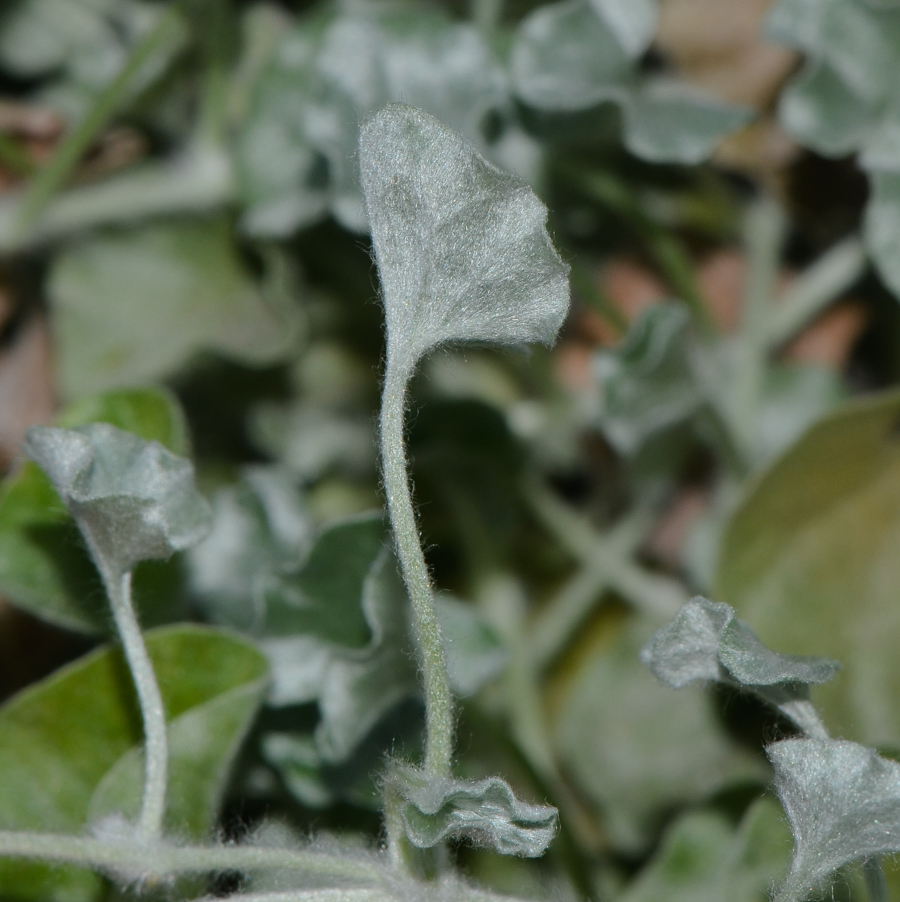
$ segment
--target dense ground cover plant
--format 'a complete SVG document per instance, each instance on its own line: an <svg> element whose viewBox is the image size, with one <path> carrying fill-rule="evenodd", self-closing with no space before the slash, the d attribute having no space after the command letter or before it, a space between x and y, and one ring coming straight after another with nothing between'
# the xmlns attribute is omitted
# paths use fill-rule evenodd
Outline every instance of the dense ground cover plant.
<svg viewBox="0 0 900 902"><path fill-rule="evenodd" d="M894 245L900 236L892 206L895 8L874 0L716 4L701 0L568 0L558 3L228 3L216 0L15 0L0 12L0 287L8 296L0 340L0 649L0 897L18 902L230 897L246 900L528 899L719 900L885 899L898 890L897 662L898 486Z"/></svg>

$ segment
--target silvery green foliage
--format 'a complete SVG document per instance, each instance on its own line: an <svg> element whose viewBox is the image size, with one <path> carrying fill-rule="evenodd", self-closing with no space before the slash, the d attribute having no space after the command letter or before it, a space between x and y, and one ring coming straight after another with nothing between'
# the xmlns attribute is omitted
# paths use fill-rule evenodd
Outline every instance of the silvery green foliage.
<svg viewBox="0 0 900 902"><path fill-rule="evenodd" d="M735 343L727 338L712 341L700 341L691 326L690 314L682 304L671 301L649 307L631 322L623 342L618 347L599 351L594 358L593 370L601 391L599 422L607 438L622 454L633 455L655 437L690 420L708 442L716 435L709 427L709 417L717 418L722 429L728 428L728 420L735 408L734 393L739 381L736 363L740 357ZM757 466L786 449L811 424L845 398L846 391L839 377L822 367L796 364L782 365L772 363L765 372L754 431L753 460Z"/></svg>
<svg viewBox="0 0 900 902"><path fill-rule="evenodd" d="M487 149L481 131L485 116L509 105L504 72L481 35L471 24L454 23L443 11L415 5L369 2L345 4L339 13L318 14L301 22L285 34L258 84L254 107L241 139L239 157L249 208L244 220L245 229L256 235L282 236L331 212L344 226L357 230L365 229L364 206L358 188L356 154L360 122L386 103L401 100L426 109Z"/></svg>
<svg viewBox="0 0 900 902"><path fill-rule="evenodd" d="M641 659L660 680L677 689L696 682L718 682L746 689L777 709L807 735L822 738L827 736L809 699L809 685L825 683L833 677L839 665L827 659L776 653L764 646L750 627L737 618L731 606L696 597L685 604L670 624L659 630L641 652Z"/></svg>
<svg viewBox="0 0 900 902"><path fill-rule="evenodd" d="M485 161L470 143L425 112L401 105L389 105L362 126L360 141L360 170L383 293L388 335L388 364L408 373L426 352L442 343L478 341L512 344L554 341L569 306L567 268L554 249L545 228L547 209L524 182Z"/></svg>
<svg viewBox="0 0 900 902"><path fill-rule="evenodd" d="M793 862L788 876L775 898L777 902L799 902L807 897L812 889L822 884L834 871L851 862L900 851L900 764L881 757L873 750L848 741L821 739L798 739L775 743L766 749L775 771L775 786L788 817L795 840Z"/></svg>
<svg viewBox="0 0 900 902"><path fill-rule="evenodd" d="M623 118L623 141L630 151L647 160L697 163L709 155L722 136L748 122L748 111L723 103L676 80L641 77L635 59L648 47L654 31L655 11L646 0L630 6L610 0L568 0L540 7L523 20L516 33L511 56L511 77L514 91L526 104L541 110L566 113L590 109L609 102L619 107Z"/></svg>
<svg viewBox="0 0 900 902"><path fill-rule="evenodd" d="M134 46L157 23L159 15L171 14L144 0L25 0L21 2L5 4L0 22L0 67L17 78L32 79L49 75L55 77L38 95L39 101L57 109L69 118L78 119L87 111L95 98L120 72ZM181 20L171 19L172 25L160 51L146 63L136 79L132 91L136 93L144 89L160 75L186 43L187 30Z"/></svg>
<svg viewBox="0 0 900 902"><path fill-rule="evenodd" d="M627 454L633 453L651 436L692 416L704 401L691 366L690 314L681 304L667 303L650 307L631 325L622 344L616 349L600 352L594 360L594 370L602 392L601 422L606 435L619 450Z"/></svg>
<svg viewBox="0 0 900 902"><path fill-rule="evenodd" d="M65 504L72 514L90 547L106 566L123 573L131 569L140 561L165 558L196 543L207 533L210 521L209 506L195 488L193 466L189 461L173 454L156 441L148 442L106 423L94 423L73 429L39 426L30 428L24 448L27 454L44 469Z"/></svg>
<svg viewBox="0 0 900 902"><path fill-rule="evenodd" d="M405 800L400 812L410 841L419 848L431 848L448 839L466 839L474 844L493 849L498 852L526 857L540 857L544 852L556 833L558 813L552 806L526 804L518 800L507 783L501 777L491 777L475 782L433 777L413 767L396 768L388 777L388 789L398 793Z"/></svg>
<svg viewBox="0 0 900 902"><path fill-rule="evenodd" d="M305 556L312 541L312 525L295 478L285 470L274 466L254 465L243 469L239 482L218 489L211 498L212 526L205 539L189 550L187 557L190 591L208 619L251 633L258 633L265 623L265 594L287 569Z"/></svg>
<svg viewBox="0 0 900 902"><path fill-rule="evenodd" d="M900 265L895 250L900 234L900 89L895 74L900 66L900 9L896 5L875 3L864 0L779 0L770 13L766 29L772 39L800 49L806 56L805 67L782 94L779 113L784 126L794 137L823 155L839 157L858 152L860 166L870 175L872 192L865 219L866 245L884 280L895 293L900 293Z"/></svg>

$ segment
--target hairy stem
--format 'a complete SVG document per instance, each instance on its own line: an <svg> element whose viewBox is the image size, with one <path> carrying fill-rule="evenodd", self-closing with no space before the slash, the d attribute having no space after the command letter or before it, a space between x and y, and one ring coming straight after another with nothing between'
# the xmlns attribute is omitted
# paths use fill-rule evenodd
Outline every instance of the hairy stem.
<svg viewBox="0 0 900 902"><path fill-rule="evenodd" d="M131 595L132 572L119 573L102 565L99 558L95 555L110 602L114 619L136 690L142 715L145 740L145 774L142 804L138 825L141 836L148 840L158 840L161 836L165 812L168 774L168 742L165 710L153 666L148 654L134 608Z"/></svg>
<svg viewBox="0 0 900 902"><path fill-rule="evenodd" d="M379 879L380 870L376 861L309 851L247 845L187 846L180 847L131 843L118 843L66 834L0 831L0 856L54 862L117 872L127 875L171 875L225 871L254 871L265 870L303 872L311 876L328 877L371 884Z"/></svg>
<svg viewBox="0 0 900 902"><path fill-rule="evenodd" d="M425 769L429 774L442 777L450 774L454 731L453 708L441 635L431 584L418 533L411 497L405 452L404 431L406 392L409 371L392 366L389 357L383 390L380 424L381 451L385 492L398 555L413 609L414 625L424 682L426 709L426 724Z"/></svg>

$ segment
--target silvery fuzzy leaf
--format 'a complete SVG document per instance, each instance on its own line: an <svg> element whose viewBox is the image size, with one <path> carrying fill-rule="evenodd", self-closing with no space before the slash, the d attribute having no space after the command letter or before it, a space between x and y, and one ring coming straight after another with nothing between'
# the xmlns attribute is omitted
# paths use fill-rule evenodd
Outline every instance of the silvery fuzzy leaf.
<svg viewBox="0 0 900 902"><path fill-rule="evenodd" d="M873 750L849 741L826 739L797 739L775 743L766 750L775 771L775 786L790 822L795 841L793 861L789 875L775 897L775 902L799 902L838 869L851 862L900 851L900 764L881 757Z"/></svg>
<svg viewBox="0 0 900 902"><path fill-rule="evenodd" d="M389 105L362 126L360 141L360 170L381 282L388 329L388 364L410 372L420 357L435 346L449 342L482 341L498 343L553 342L567 312L569 300L567 268L553 248L545 227L547 210L524 182L493 167L466 141L425 112L401 105Z"/></svg>
<svg viewBox="0 0 900 902"><path fill-rule="evenodd" d="M405 767L395 769L388 777L388 788L399 793L405 801L401 813L409 840L418 848L430 848L448 839L467 839L477 845L493 849L498 852L526 857L540 857L552 840L557 828L558 812L553 806L527 804L517 799L508 784L501 777L492 777L473 782L430 776L417 769Z"/></svg>
<svg viewBox="0 0 900 902"><path fill-rule="evenodd" d="M809 700L809 685L824 683L833 677L839 665L827 659L775 653L766 647L747 624L739 620L731 606L696 597L684 605L672 622L658 631L641 651L641 659L659 679L677 689L694 682L718 682L747 689L777 709L807 734L821 737L826 734Z"/></svg>
<svg viewBox="0 0 900 902"><path fill-rule="evenodd" d="M195 490L193 467L189 461L171 453L156 441L149 442L106 423L96 423L73 429L38 426L30 428L24 448L26 453L42 467L75 519L93 552L102 558L104 565L126 572L142 560L163 559L198 542L209 529L210 513L204 498Z"/></svg>

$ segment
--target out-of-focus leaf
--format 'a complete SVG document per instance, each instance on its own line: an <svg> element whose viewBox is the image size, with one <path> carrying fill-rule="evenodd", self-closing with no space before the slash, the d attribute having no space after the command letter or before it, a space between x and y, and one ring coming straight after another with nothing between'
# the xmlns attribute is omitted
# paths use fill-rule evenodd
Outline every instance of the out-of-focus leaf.
<svg viewBox="0 0 900 902"><path fill-rule="evenodd" d="M449 839L465 839L498 852L526 857L540 857L553 839L557 828L558 812L551 806L526 804L517 799L508 784L498 776L472 782L435 777L415 769L406 767L393 770L388 777L388 791L398 793L405 803L400 810L409 840L418 848L431 848Z"/></svg>
<svg viewBox="0 0 900 902"><path fill-rule="evenodd" d="M103 648L68 666L19 694L0 708L0 828L81 833L92 824L91 815L104 816L124 804L126 815L137 809L142 786L140 718L120 649ZM147 647L159 679L172 736L168 827L178 835L207 836L218 810L228 770L263 693L266 676L266 660L255 648L233 636L196 626L179 626L146 633ZM0 883L5 897L20 902L87 902L105 897L101 879L84 870L5 860L0 862Z"/></svg>
<svg viewBox="0 0 900 902"><path fill-rule="evenodd" d="M409 696L418 694L420 690L416 660L412 652L408 619L408 597L394 557L386 547L375 560L363 589L362 606L372 637L368 646L358 651L345 648L335 650L324 672L318 701L322 719L314 735L323 760L336 763L346 759L383 716Z"/></svg>
<svg viewBox="0 0 900 902"><path fill-rule="evenodd" d="M455 694L460 697L471 696L497 676L504 668L507 656L499 637L479 615L474 606L446 596L439 596L435 601L440 622L450 683Z"/></svg>
<svg viewBox="0 0 900 902"><path fill-rule="evenodd" d="M617 349L599 353L595 360L595 372L603 392L601 423L608 438L624 453L633 453L651 436L692 416L704 402L692 370L689 314L681 304L668 303L651 307L640 316L630 328L622 345Z"/></svg>
<svg viewBox="0 0 900 902"><path fill-rule="evenodd" d="M356 154L360 122L390 101L402 101L426 110L483 146L483 120L508 102L502 69L478 31L472 25L453 22L443 11L418 4L400 5L359 4L347 7L337 16L316 15L294 28L284 38L257 87L257 99L242 141L242 162L251 205L244 224L254 234L284 235L320 217L327 207L347 228L365 229L365 215L357 181Z"/></svg>
<svg viewBox="0 0 900 902"><path fill-rule="evenodd" d="M61 387L70 398L99 390L162 378L179 370L200 350L215 350L244 363L256 365L274 360L285 353L292 343L293 323L285 321L265 301L258 286L242 264L226 220L214 220L146 225L132 231L103 234L72 245L55 258L47 287L53 305Z"/></svg>
<svg viewBox="0 0 900 902"><path fill-rule="evenodd" d="M80 632L104 632L111 626L98 576L82 544L73 521L46 475L31 461L5 480L0 488L0 589L9 601L43 619ZM150 388L109 393L84 399L63 410L57 422L70 429L93 421L105 422L135 433L147 441L156 440L177 454L187 453L187 438L183 414L171 394ZM151 623L174 616L179 606L179 563L141 565L136 572L134 593L144 621Z"/></svg>
<svg viewBox="0 0 900 902"><path fill-rule="evenodd" d="M292 556L289 544L274 541L271 513L228 509L235 497L229 492L222 496L227 503L216 507L223 518L213 532L211 545L199 547L191 563L195 590L207 585L203 608L214 621L237 628L257 637L270 662L273 677L268 702L276 707L317 701L321 717L315 736L317 755L325 765L344 762L383 717L405 699L419 692L416 664L409 635L407 595L396 571L396 562L386 545L386 528L381 513L361 515L332 524L312 544L304 558L296 547ZM259 560L239 562L233 592L220 595L202 575L216 573L216 560L233 555L229 534L231 530L250 530L263 545ZM219 563L223 575L236 562Z"/></svg>
<svg viewBox="0 0 900 902"><path fill-rule="evenodd" d="M554 720L553 731L563 762L587 797L600 806L610 838L617 848L633 853L645 850L663 812L709 794L731 779L766 777L756 761L727 737L709 698L700 693L677 693L659 683L639 661L639 651L657 624L636 620L630 621L577 672Z"/></svg>
<svg viewBox="0 0 900 902"><path fill-rule="evenodd" d="M789 862L790 834L778 805L772 797L764 797L751 806L736 829L725 815L712 811L692 812L684 815L669 828L656 855L620 898L621 902L720 902L724 899L734 902L767 902L772 885L783 877Z"/></svg>
<svg viewBox="0 0 900 902"><path fill-rule="evenodd" d="M630 151L648 160L696 163L708 156L722 136L748 122L748 111L725 104L686 85L662 80L642 79L632 58L652 27L645 2L632 4L627 25L620 14L626 5L610 0L568 0L538 8L523 20L516 34L511 57L511 72L514 90L525 103L537 109L558 112L584 111L610 101L620 108L624 121L623 140Z"/></svg>
<svg viewBox="0 0 900 902"><path fill-rule="evenodd" d="M117 574L129 571L140 561L163 559L194 544L206 535L210 524L210 512L205 500L195 489L193 465L187 459L174 455L157 442L149 442L105 422L72 428L34 426L29 431L24 450L45 471L82 532L92 552Z"/></svg>
<svg viewBox="0 0 900 902"><path fill-rule="evenodd" d="M219 489L212 498L213 519L209 535L187 553L190 588L206 616L214 622L229 625L242 631L257 634L265 629L265 592L284 575L284 570L294 565L306 555L311 538L312 527L295 480L288 472L275 467L256 465L244 468L240 482Z"/></svg>
<svg viewBox="0 0 900 902"><path fill-rule="evenodd" d="M775 771L775 786L789 819L795 841L793 861L787 878L775 897L778 902L799 902L837 870L850 862L900 850L900 765L880 757L875 751L852 742L826 739L785 740L768 747L767 752Z"/></svg>
<svg viewBox="0 0 900 902"><path fill-rule="evenodd" d="M301 400L288 406L272 404L261 405L254 410L250 425L251 432L257 445L305 480L314 480L334 469L355 474L369 474L374 471L376 443L370 416L343 413L318 404Z"/></svg>
<svg viewBox="0 0 900 902"><path fill-rule="evenodd" d="M872 175L872 195L865 212L864 233L868 250L886 284L895 294L900 295L900 261L896 252L897 243L900 238L900 172L881 172Z"/></svg>
<svg viewBox="0 0 900 902"><path fill-rule="evenodd" d="M11 0L0 15L0 67L18 77L29 79L48 75L56 77L38 93L41 101L57 108L70 118L77 119L85 114L97 96L122 70L131 51L145 34L156 25L161 15L168 14L171 25L167 38L136 75L131 88L132 96L141 92L161 75L186 43L186 26L157 4L132 0Z"/></svg>
<svg viewBox="0 0 900 902"><path fill-rule="evenodd" d="M658 7L656 0L590 0L592 6L599 16L604 19L610 29L614 33L623 49L632 57L637 57L647 49L653 37L657 25Z"/></svg>
<svg viewBox="0 0 900 902"><path fill-rule="evenodd" d="M873 744L900 743L900 723L894 702L900 689L900 670L894 650L900 636L894 588L900 578L900 517L900 455L896 427L900 412L900 395L893 392L849 403L819 422L752 484L727 527L722 544L716 595L734 606L762 637L795 654L822 652L844 663L846 670L840 679L816 692L827 722L842 734Z"/></svg>
<svg viewBox="0 0 900 902"><path fill-rule="evenodd" d="M827 736L809 700L809 685L825 683L833 677L839 665L826 659L775 653L764 646L750 627L736 617L731 606L696 597L685 604L670 624L659 630L641 652L641 659L658 678L676 689L695 682L719 682L745 688L776 708L810 736Z"/></svg>
<svg viewBox="0 0 900 902"><path fill-rule="evenodd" d="M525 183L489 165L471 145L425 112L392 104L366 123L360 136L360 169L382 288L388 330L388 366L408 374L421 356L437 345L457 341L486 341L497 343L553 342L567 312L569 300L567 269L552 246L545 227L547 210Z"/></svg>
<svg viewBox="0 0 900 902"><path fill-rule="evenodd" d="M826 156L843 156L859 151L859 162L872 178L873 190L866 214L865 236L867 248L882 277L894 293L900 295L900 273L893 250L900 238L900 219L896 184L900 170L900 88L893 74L900 66L900 8L893 4L882 4L858 0L779 0L771 10L767 30L773 39L799 48L807 54L807 65L782 94L779 114L786 129L803 143Z"/></svg>

